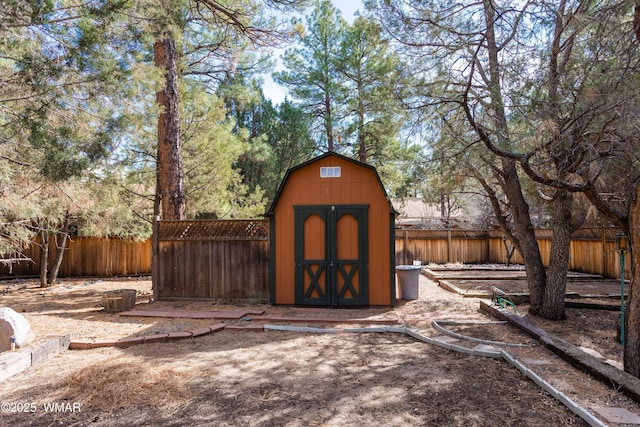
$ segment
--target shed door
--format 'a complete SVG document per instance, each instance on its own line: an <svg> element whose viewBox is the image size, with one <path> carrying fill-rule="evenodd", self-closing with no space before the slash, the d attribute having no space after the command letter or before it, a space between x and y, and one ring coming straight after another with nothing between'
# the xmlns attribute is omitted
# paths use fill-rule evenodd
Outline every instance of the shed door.
<svg viewBox="0 0 640 427"><path fill-rule="evenodd" d="M367 205L329 205L327 206L295 206L295 304L308 305L341 306L368 305L367 248Z"/></svg>

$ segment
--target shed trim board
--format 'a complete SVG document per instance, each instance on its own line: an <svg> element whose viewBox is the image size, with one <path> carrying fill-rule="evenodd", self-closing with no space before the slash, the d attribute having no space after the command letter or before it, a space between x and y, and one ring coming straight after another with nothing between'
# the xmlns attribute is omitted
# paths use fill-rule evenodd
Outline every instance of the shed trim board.
<svg viewBox="0 0 640 427"><path fill-rule="evenodd" d="M269 299L271 304L296 305L313 305L333 307L358 306L387 306L396 304L395 275L395 210L386 193L376 169L372 166L335 153L327 153L287 170L267 215L270 220L270 254Z"/></svg>

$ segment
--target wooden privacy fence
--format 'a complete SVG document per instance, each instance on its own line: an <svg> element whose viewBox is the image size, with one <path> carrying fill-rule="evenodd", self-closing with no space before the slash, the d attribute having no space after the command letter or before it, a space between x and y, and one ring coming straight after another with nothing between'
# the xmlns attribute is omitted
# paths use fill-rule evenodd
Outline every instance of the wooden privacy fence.
<svg viewBox="0 0 640 427"><path fill-rule="evenodd" d="M252 299L256 296L268 299L268 220L217 221L160 221L157 225L158 249L155 277L159 297L224 298ZM409 264L418 259L423 263L506 263L507 259L502 233L498 230L483 231L471 230L396 230L396 265ZM112 238L74 237L68 242L60 273L60 277L102 277L152 274L152 240L140 241ZM615 250L615 235L619 230L615 228L586 228L577 230L572 237L570 249L570 269L615 278L620 277L619 257ZM0 263L0 278L39 276L40 245L36 242L23 253L33 260L16 263ZM544 263L548 263L551 244L552 230L537 230L536 233ZM49 251L50 261L54 258L55 243L51 242ZM512 258L512 263L523 263L517 251ZM625 277L631 277L630 262L626 262Z"/></svg>
<svg viewBox="0 0 640 427"><path fill-rule="evenodd" d="M154 229L154 295L156 299L200 298L216 298L238 300L268 301L268 271L269 261L268 222L264 220L200 220L198 221L157 221Z"/></svg>
<svg viewBox="0 0 640 427"><path fill-rule="evenodd" d="M67 242L63 259L59 274L60 277L107 277L120 276L147 275L151 273L151 240L137 241L127 239L88 237L71 237ZM22 253L32 260L8 263L0 263L0 278L5 278L38 276L40 272L40 261L41 245L39 239ZM49 245L49 265L53 262L56 250L56 243L53 238Z"/></svg>
<svg viewBox="0 0 640 427"><path fill-rule="evenodd" d="M420 260L423 264L434 263L496 263L503 264L507 262L507 253L502 232L498 230L479 231L475 230L396 230L396 265L405 264L412 264L413 260ZM616 228L581 228L572 235L570 247L570 270L600 275L610 278L620 278L619 256L615 251L615 236L620 230ZM536 235L544 264L548 265L551 247L552 229L538 229ZM516 250L510 262L517 264L523 264L522 258ZM630 278L630 262L625 262L625 276Z"/></svg>

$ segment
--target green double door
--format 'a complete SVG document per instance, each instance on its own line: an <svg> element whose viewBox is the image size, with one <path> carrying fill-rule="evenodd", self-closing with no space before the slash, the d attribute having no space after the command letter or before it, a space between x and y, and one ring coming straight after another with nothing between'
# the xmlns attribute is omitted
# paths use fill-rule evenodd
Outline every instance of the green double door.
<svg viewBox="0 0 640 427"><path fill-rule="evenodd" d="M323 205L319 206L295 206L295 301L297 305L332 306L355 306L368 304L367 223L368 205Z"/></svg>

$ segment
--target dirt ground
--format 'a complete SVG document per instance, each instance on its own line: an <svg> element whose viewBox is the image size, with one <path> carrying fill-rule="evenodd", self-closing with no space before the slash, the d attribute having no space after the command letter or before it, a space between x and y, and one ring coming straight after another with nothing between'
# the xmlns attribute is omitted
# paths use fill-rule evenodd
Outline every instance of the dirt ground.
<svg viewBox="0 0 640 427"><path fill-rule="evenodd" d="M186 340L118 348L67 351L43 365L34 366L0 384L0 425L185 426L203 425L286 426L420 425L437 426L582 426L587 424L504 360L467 355L435 346L396 333L357 333L317 334L279 331L257 332L225 330L214 334ZM181 308L188 310L219 310L233 307L211 302L151 302L151 284L148 278L113 280L70 280L43 291L28 281L0 282L0 306L8 306L25 315L38 338L71 333L73 340L113 338L176 331L211 324L211 320L134 318L103 312L100 293L111 289L137 289L137 309ZM446 325L452 331L469 336L531 346L506 349L509 353L609 426L616 425L598 415L598 407L620 407L640 415L640 405L602 383L574 369L521 332L505 324L483 324L494 320L478 310L479 300L447 292L425 277L420 277L420 299L400 303L397 307L361 309L363 314L395 314L415 319L410 325L425 336L435 337L442 334L432 327L431 320L450 320L475 322L469 325ZM596 350L614 363L622 362L622 348L615 340L616 312L568 308L566 322L549 322L526 315L529 321L577 345ZM276 314L294 313L296 308L264 306L246 306ZM312 325L316 327L341 328L346 325ZM526 307L520 305L517 310L526 314ZM50 410L53 403L59 404L56 411ZM28 413L16 413L20 407Z"/></svg>

